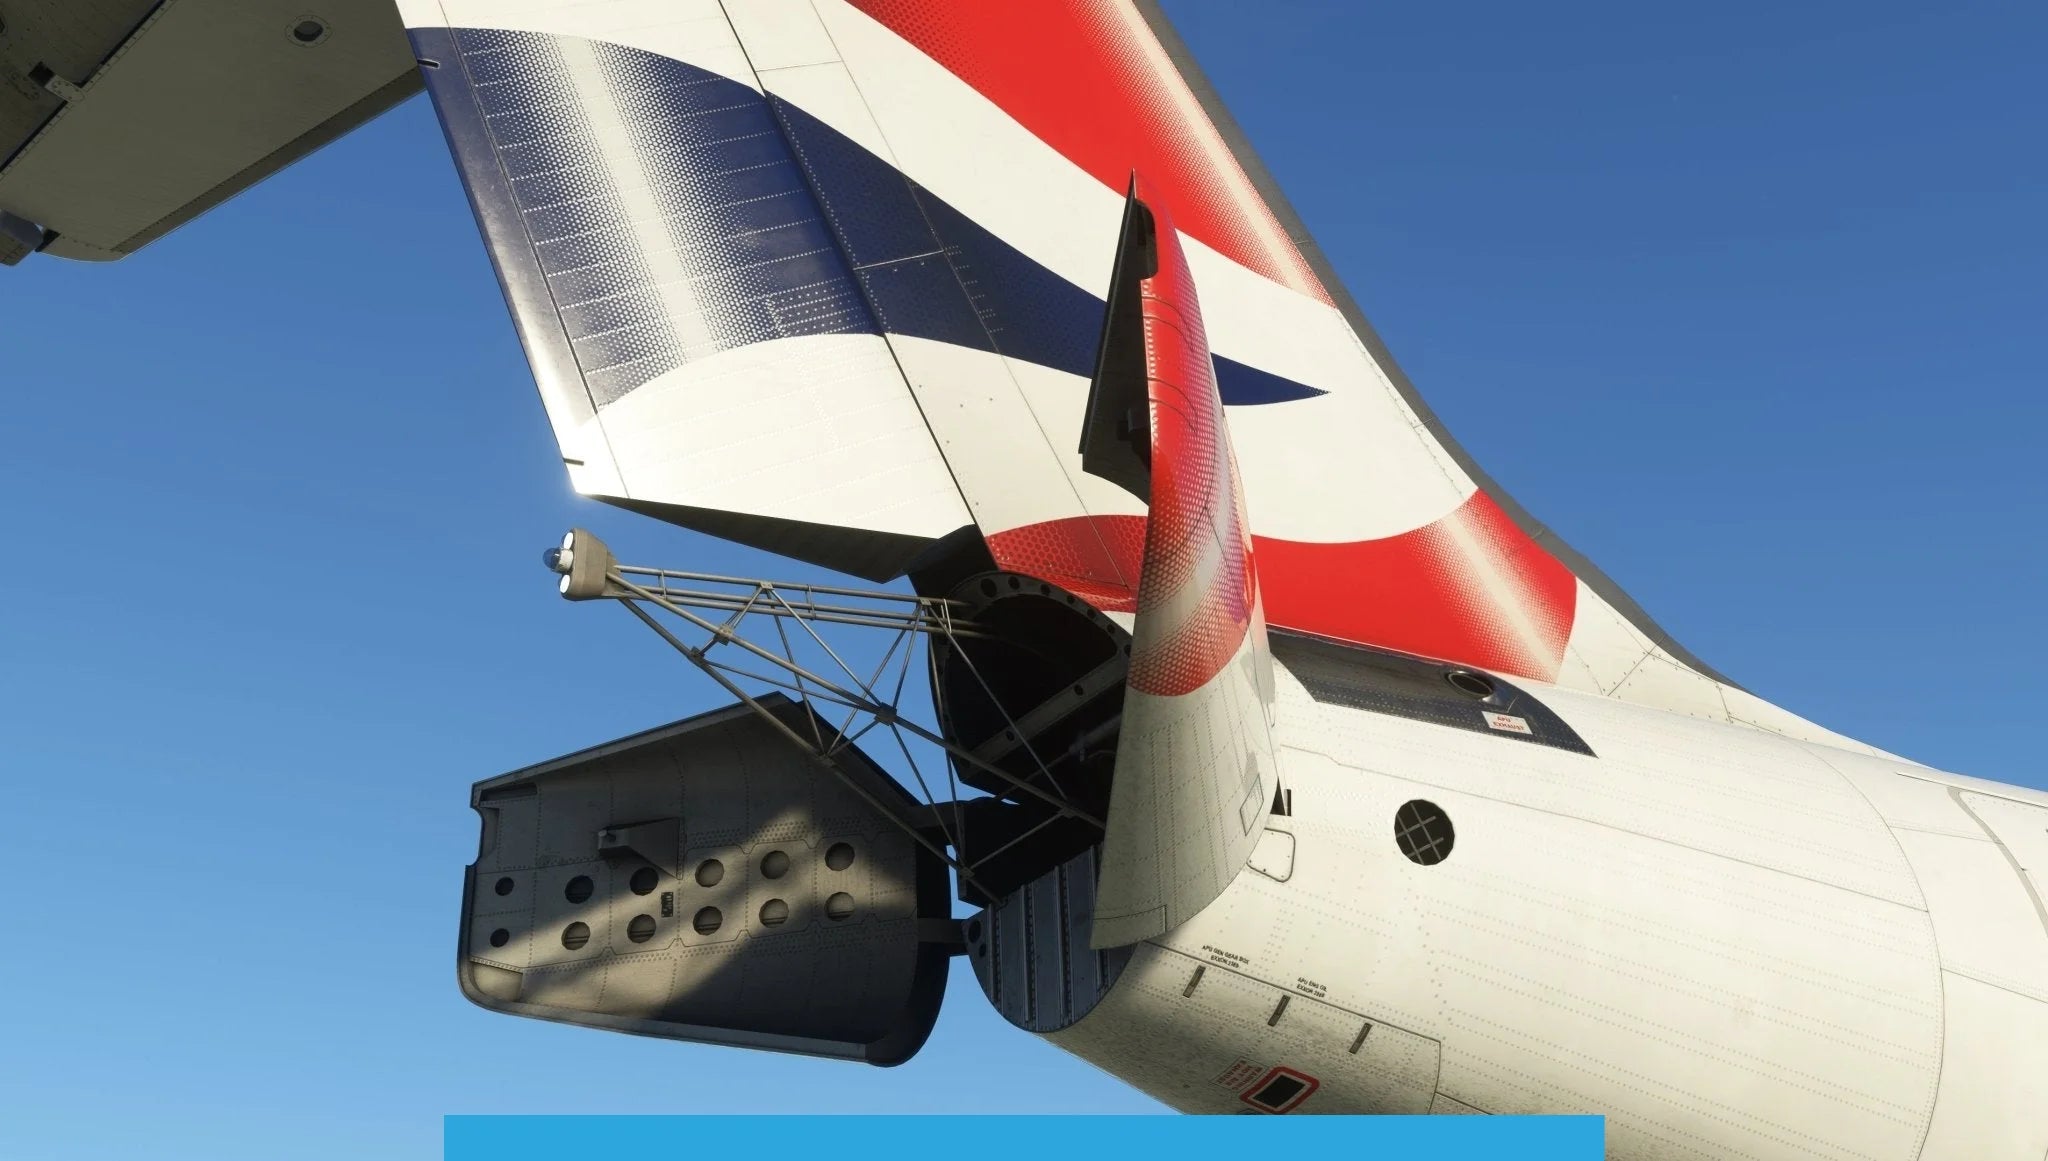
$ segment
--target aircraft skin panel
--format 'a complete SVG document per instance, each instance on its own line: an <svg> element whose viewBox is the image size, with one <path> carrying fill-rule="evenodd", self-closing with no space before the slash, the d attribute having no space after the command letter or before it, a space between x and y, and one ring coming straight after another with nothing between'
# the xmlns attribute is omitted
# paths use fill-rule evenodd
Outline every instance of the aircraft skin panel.
<svg viewBox="0 0 2048 1161"><path fill-rule="evenodd" d="M1036 6L954 6L939 0L825 0L825 8L853 7L890 30L1009 113L1018 123L1101 184L1117 190L1133 169L1152 176L1162 209L1188 234L1247 268L1307 296L1328 303L1327 293L1237 163L1135 8L1127 3L1081 0Z"/></svg>
<svg viewBox="0 0 2048 1161"><path fill-rule="evenodd" d="M1190 233L1182 241L1206 304L1224 399L1239 408L1232 421L1248 496L1260 505L1261 533L1285 538L1330 541L1377 539L1423 526L1464 501L1472 487L1411 434L1416 419L1362 354L1342 315L1221 256ZM1077 387L1092 369L1093 341L1122 207L1122 179L1107 185L1034 136L1004 109L885 27L846 4L820 5L864 100L859 114L879 120L902 176L1019 257L1005 264L1006 285L986 289L1008 350L1073 373ZM1018 334L1020 305L1043 280L1080 299L1066 328L1075 343L1072 357ZM1347 441L1341 457L1298 446L1303 429L1329 425ZM1255 393L1241 367L1286 385ZM1344 495L1345 503L1297 504L1296 497ZM839 129L845 124L827 108L805 109ZM1286 395L1284 408L1257 405L1271 395ZM990 247L977 236L962 247L971 254Z"/></svg>
<svg viewBox="0 0 2048 1161"><path fill-rule="evenodd" d="M1666 711L1649 712L1612 699L1546 690L1536 695L1583 737L1596 759L1536 746L1476 745L1453 753L1434 731L1390 730L1378 715L1324 711L1307 727L1282 720L1281 745L1331 754L1341 760L1369 754L1380 768L1429 770L1415 779L1460 794L1491 795L1503 780L1514 784L1513 801L1598 826L1644 834L1660 843L1754 863L1786 876L1805 879L1902 906L1919 906L1920 892L1913 872L1866 799L1831 764L1786 738Z"/></svg>
<svg viewBox="0 0 2048 1161"><path fill-rule="evenodd" d="M1944 1070L1922 1157L1927 1158L2048 1158L2048 1068L2040 1058L2039 1046L2048 1040L2048 1004L1969 977L1944 972L1947 1026L1954 1062Z"/></svg>
<svg viewBox="0 0 2048 1161"><path fill-rule="evenodd" d="M810 0L755 0L725 6L736 34L746 46L751 64L760 75L777 70L842 63L838 48Z"/></svg>
<svg viewBox="0 0 2048 1161"><path fill-rule="evenodd" d="M413 26L416 51L436 64L423 69L504 284L572 478L579 490L689 523L697 512L707 528L831 567L893 575L920 548L971 521L896 362L715 1L690 5L413 5L408 18L476 15L519 27ZM821 526L854 529L896 553L877 566L872 548L849 554L799 530Z"/></svg>
<svg viewBox="0 0 2048 1161"><path fill-rule="evenodd" d="M1435 1040L1387 1022L1372 1019L1236 971L1206 955L1191 955L1149 943L1139 945L1104 1004L1075 1026L1048 1036L1054 1043L1114 1073L1165 1104L1185 1113L1214 1115L1261 1111L1244 1101L1242 1091L1276 1064L1316 1078L1319 1085L1299 1109L1335 1115L1421 1115L1433 1112L1441 1049ZM1373 1028L1355 1054L1348 1048L1368 1022ZM1266 1023L1277 1009L1283 1018L1275 1025Z"/></svg>
<svg viewBox="0 0 2048 1161"><path fill-rule="evenodd" d="M944 466L932 452L927 429L904 389L902 374L885 347L869 335L819 334L731 348L670 370L601 411L605 439L622 469L623 493L636 498L688 497L692 505L717 509L800 514L806 519L916 536L965 523L956 495L942 487Z"/></svg>
<svg viewBox="0 0 2048 1161"><path fill-rule="evenodd" d="M1053 443L1023 384L1029 373L999 353L904 335L892 335L891 344L931 423L938 443L969 501L980 527L1033 527L1078 516L1087 540L1098 536L1083 493L1112 510L1104 515L1142 522L1143 516L1129 513L1137 504L1127 495L1101 486L1078 471L1078 455ZM1137 582L1136 562L1102 548L1067 576L1078 586L1091 584L1128 592ZM991 548L998 563L1010 567L1017 563L991 537Z"/></svg>
<svg viewBox="0 0 2048 1161"><path fill-rule="evenodd" d="M407 27L475 28L581 38L657 54L759 91L754 74L717 0L396 0Z"/></svg>
<svg viewBox="0 0 2048 1161"><path fill-rule="evenodd" d="M1047 394L1045 380L1077 382L1090 366L1101 301L1037 268L993 233L907 178L896 160L892 136L881 128L844 62L834 60L761 71L761 80L873 310L982 532L1077 518L1085 547L1081 565L1065 571L1076 584L1129 590L1136 573L1117 571L1093 526L1096 516L1143 513L1130 497L1083 474L1072 444L1053 435L1079 424L1075 409L1034 405ZM815 37L800 38L786 51L807 59L815 56ZM782 45L751 42L748 49L778 60ZM989 542L999 566L1016 567L996 541Z"/></svg>
<svg viewBox="0 0 2048 1161"><path fill-rule="evenodd" d="M988 347L1068 383L1064 411L1076 411L1088 377L1087 319L1101 312L1125 174L1152 165L1160 199L1182 225L1181 244L1206 305L1211 344L1257 539L1267 557L1267 610L1275 626L1439 657L1706 716L1832 743L1838 737L1784 713L1733 715L1717 678L1601 595L1532 533L1526 515L1475 477L1375 350L1291 236L1175 59L1152 32L1156 14L1119 0L1078 0L1026 10L914 0L813 0L734 17L748 55L777 63L761 75L801 153L826 140L867 156L874 173L813 164L811 175L857 268L899 262L913 250L872 245L879 232L852 219L876 215L875 199L899 199L921 213L973 302L981 327L947 331L905 319L904 299L927 294L898 277L898 302L877 307L892 335L922 326L925 338ZM1044 489L1045 506L1075 509L1020 524L982 504L985 487L962 480L967 501L997 559L1105 603L1133 563L1139 513L1118 511L1114 497L1091 497L1055 439L1067 487L1041 465L1009 486ZM1029 393L1036 425L964 422L939 437L956 472L1009 438L1036 438L1062 426L1057 388ZM1572 640L1581 616L1593 623L1588 646Z"/></svg>
<svg viewBox="0 0 2048 1161"><path fill-rule="evenodd" d="M1183 1111L1263 1110L1250 1097L1272 1068L1294 1068L1318 1084L1292 1112L1412 1112L1416 1106L1494 1113L1595 1113L1607 1116L1609 1158L1654 1161L1682 1156L1967 1161L2037 1161L2047 1145L2048 944L2026 884L1964 806L1995 794L1998 825L2027 842L2048 831L2048 796L1550 686L1526 687L1585 737L1593 756L1316 701L1282 662L1276 675L1276 733L1291 809L1263 824L1291 836L1294 854L1284 878L1248 870L1192 921L1136 947L1121 979L1089 1015L1047 1038ZM1440 1069L1427 1088L1354 1068L1351 1050L1418 1040L1438 1048ZM1456 835L1441 863L1417 864L1399 849L1396 814L1416 800L1440 808ZM1921 846L1971 849L1930 862Z"/></svg>
<svg viewBox="0 0 2048 1161"><path fill-rule="evenodd" d="M894 160L894 138L876 123L842 62L827 62L764 72L763 80L791 141L931 426L932 433L982 531L1098 512L1105 501L1127 512L1139 510L1089 483L1067 460L1077 460L1052 438L1046 415L1034 406L1025 379L1051 373L1048 362L1079 371L1090 357L1101 310L1096 299L1025 276L1015 255L992 234L906 179ZM1134 576L1100 575L1104 583L1133 584Z"/></svg>
<svg viewBox="0 0 2048 1161"><path fill-rule="evenodd" d="M2048 833L2048 793L1920 768L1885 756L1850 755L1809 746L1859 788L1894 832L1925 891L1941 955L1946 1054L1923 1156L1969 1158L2048 1156L2048 1007Z"/></svg>

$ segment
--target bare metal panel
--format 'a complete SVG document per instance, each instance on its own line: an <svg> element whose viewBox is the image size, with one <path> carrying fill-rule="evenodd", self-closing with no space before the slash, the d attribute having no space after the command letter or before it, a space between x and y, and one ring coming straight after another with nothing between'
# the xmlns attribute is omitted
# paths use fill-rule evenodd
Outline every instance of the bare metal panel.
<svg viewBox="0 0 2048 1161"><path fill-rule="evenodd" d="M43 69L62 84L79 84L90 78L159 4L159 0L10 0L0 7L0 163L7 161L64 103L47 81L38 78Z"/></svg>
<svg viewBox="0 0 2048 1161"><path fill-rule="evenodd" d="M43 63L74 83L81 83L104 63L122 43L161 4L160 0L10 0L0 8L0 55L27 72L34 63Z"/></svg>
<svg viewBox="0 0 2048 1161"><path fill-rule="evenodd" d="M11 266L17 264L41 245L45 236L41 228L12 214L0 210L0 265Z"/></svg>
<svg viewBox="0 0 2048 1161"><path fill-rule="evenodd" d="M909 810L914 800L851 745L836 752L837 775L744 705L737 705L476 785L471 802L484 821L479 856L466 877L457 974L466 997L494 1011L649 1036L896 1064L921 1048L940 1010L953 936L946 866L870 800ZM832 732L777 694L762 701L793 730Z"/></svg>
<svg viewBox="0 0 2048 1161"><path fill-rule="evenodd" d="M131 252L397 103L420 87L417 68L390 0L129 0L0 0L0 208L54 232L45 251L65 257L106 260Z"/></svg>
<svg viewBox="0 0 2048 1161"><path fill-rule="evenodd" d="M1050 1033L1069 1027L1093 1010L1117 979L1132 952L1128 947L1097 951L1088 946L1093 916L1098 852L1092 848L1059 865L989 907L969 923L965 931L968 956L984 993L1009 1022L1033 1032Z"/></svg>

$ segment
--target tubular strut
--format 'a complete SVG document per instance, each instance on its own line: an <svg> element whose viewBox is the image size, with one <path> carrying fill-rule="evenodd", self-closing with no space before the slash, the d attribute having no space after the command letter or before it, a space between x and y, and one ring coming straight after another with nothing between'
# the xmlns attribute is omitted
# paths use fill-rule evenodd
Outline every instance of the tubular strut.
<svg viewBox="0 0 2048 1161"><path fill-rule="evenodd" d="M976 755L972 751L905 717L899 707L918 636L955 643L987 636L956 616L961 602L912 595L617 565L600 542L579 530L577 552L603 560L602 584L571 592L568 540L560 556L549 553L548 564L564 576L563 593L574 599L614 599L681 654L924 847L954 868L966 883L984 890L973 870L1044 827L1068 817L1102 828L1104 820ZM965 814L936 797L903 735L907 733L965 764L993 776L1017 795L1034 798L1055 812L1022 834L969 862L964 855ZM923 818L873 798L838 766L834 755L878 727L887 727L928 806ZM873 672L863 678L813 627L820 624L888 630L894 634ZM807 736L775 716L740 684L742 678L786 692L812 709L813 728ZM768 648L742 635L741 626L752 615L772 618L780 650ZM796 646L807 639L844 677L832 678L796 660ZM654 606L708 636L701 646L687 643L644 606ZM846 711L829 740L815 728L819 721L829 722L824 705ZM970 668L992 702L1001 705L981 674ZM951 852L933 841L926 830L936 826ZM803 632L793 641L788 628L792 623ZM953 789L953 768L948 764L947 785ZM894 677L886 693L878 688Z"/></svg>

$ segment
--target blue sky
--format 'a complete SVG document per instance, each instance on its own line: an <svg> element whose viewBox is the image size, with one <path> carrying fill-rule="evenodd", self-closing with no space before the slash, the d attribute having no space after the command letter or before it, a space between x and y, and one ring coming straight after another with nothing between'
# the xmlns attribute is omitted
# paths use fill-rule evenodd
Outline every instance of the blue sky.
<svg viewBox="0 0 2048 1161"><path fill-rule="evenodd" d="M587 523L633 560L780 577L804 570L573 498L430 110L417 100L128 262L102 269L41 258L0 274L8 411L0 477L16 563L0 572L0 852L9 953L0 963L0 1155L41 1158L434 1157L443 1112L1150 1111L1151 1101L1000 1022L963 972L926 1052L903 1069L881 1070L608 1036L491 1016L462 1001L451 976L461 870L476 850L471 781L717 704L723 697L616 612L557 601L535 554L571 523ZM1596 560L1695 652L1754 690L1831 727L1948 769L2041 786L2044 619L2041 327L2048 171L2037 49L2048 21L2038 4L1798 5L1245 4L1182 0L1168 9L1396 355L1459 438L1522 502Z"/></svg>

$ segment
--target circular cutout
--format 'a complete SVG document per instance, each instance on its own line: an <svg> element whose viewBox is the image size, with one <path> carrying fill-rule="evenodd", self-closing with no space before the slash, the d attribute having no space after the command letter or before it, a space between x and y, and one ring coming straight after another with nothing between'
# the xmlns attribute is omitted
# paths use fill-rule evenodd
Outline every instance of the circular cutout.
<svg viewBox="0 0 2048 1161"><path fill-rule="evenodd" d="M1482 700L1492 697L1496 691L1496 685L1492 679L1482 674L1467 670L1450 670L1445 675L1446 681L1461 692L1473 698Z"/></svg>
<svg viewBox="0 0 2048 1161"><path fill-rule="evenodd" d="M849 893L839 892L828 897L825 908L827 917L834 921L842 921L852 916L855 908L855 901Z"/></svg>
<svg viewBox="0 0 2048 1161"><path fill-rule="evenodd" d="M777 849L764 856L761 862L761 871L764 877L772 880L781 878L789 871L790 859L786 852Z"/></svg>
<svg viewBox="0 0 2048 1161"><path fill-rule="evenodd" d="M635 943L646 943L656 932L656 922L651 915L642 914L634 917L628 924L627 933L629 940Z"/></svg>
<svg viewBox="0 0 2048 1161"><path fill-rule="evenodd" d="M489 944L495 948L502 948L509 942L510 934L507 929L500 928L493 931L489 937Z"/></svg>
<svg viewBox="0 0 2048 1161"><path fill-rule="evenodd" d="M980 941L982 933L982 925L980 919L970 920L966 930L966 937L969 942L976 943Z"/></svg>
<svg viewBox="0 0 2048 1161"><path fill-rule="evenodd" d="M768 927L780 926L788 920L790 913L789 905L783 899L770 899L762 905L759 915L759 919L762 925Z"/></svg>
<svg viewBox="0 0 2048 1161"><path fill-rule="evenodd" d="M501 877L496 880L494 887L495 894L499 896L505 896L511 893L515 885L514 880L510 877Z"/></svg>
<svg viewBox="0 0 2048 1161"><path fill-rule="evenodd" d="M832 844L825 856L826 865L833 871L843 871L852 865L856 857L856 852L851 844L843 842Z"/></svg>
<svg viewBox="0 0 2048 1161"><path fill-rule="evenodd" d="M573 878L565 885L564 894L567 901L573 904L580 904L587 901L593 894L594 888L592 880L587 876L580 875Z"/></svg>
<svg viewBox="0 0 2048 1161"><path fill-rule="evenodd" d="M695 873L695 880L702 887L712 887L721 882L724 874L724 868L722 862L716 859L707 859L700 864Z"/></svg>
<svg viewBox="0 0 2048 1161"><path fill-rule="evenodd" d="M699 910L693 918L693 928L699 935L708 935L717 932L722 924L722 912L717 908L708 906Z"/></svg>
<svg viewBox="0 0 2048 1161"><path fill-rule="evenodd" d="M578 950L582 948L589 942L590 934L590 929L587 924L579 921L572 923L565 928L561 937L562 946L570 950Z"/></svg>
<svg viewBox="0 0 2048 1161"><path fill-rule="evenodd" d="M635 871L629 880L629 886L634 894L644 896L650 894L659 884L659 873L653 866L643 866Z"/></svg>
<svg viewBox="0 0 2048 1161"><path fill-rule="evenodd" d="M295 22L288 32L293 41L303 46L311 46L319 43L327 37L329 30L325 22L315 17L305 17Z"/></svg>
<svg viewBox="0 0 2048 1161"><path fill-rule="evenodd" d="M1454 846L1454 830L1447 814L1435 804L1424 800L1412 800L1403 805L1396 813L1394 830L1397 843L1404 855L1413 862L1424 866L1439 864L1448 857Z"/></svg>

